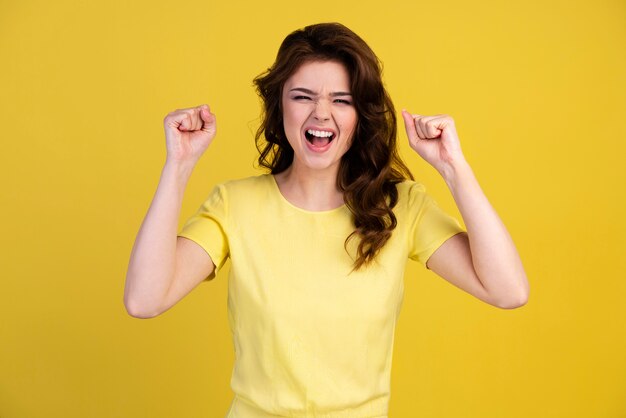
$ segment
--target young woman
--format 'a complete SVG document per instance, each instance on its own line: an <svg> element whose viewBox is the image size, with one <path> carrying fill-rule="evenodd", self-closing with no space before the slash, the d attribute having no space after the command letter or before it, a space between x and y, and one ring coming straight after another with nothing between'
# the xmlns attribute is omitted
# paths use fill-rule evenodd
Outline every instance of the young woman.
<svg viewBox="0 0 626 418"><path fill-rule="evenodd" d="M382 82L379 61L363 40L341 24L318 24L294 32L284 39L272 68L254 80L264 104L263 121L256 135L260 163L271 173L219 184L179 233L177 224L185 187L195 165L216 135L216 118L207 105L174 111L164 118L168 154L157 191L133 247L126 281L125 304L130 315L149 319L167 310L205 279L211 279L229 257L231 261L228 300L229 317L236 357L231 383L235 396L227 417L387 417L394 329L403 293L403 276L407 257L420 262L446 280L487 303L502 308L516 308L526 303L529 291L524 269L510 236L480 188L461 151L453 119L446 115L424 116L401 112L411 148L443 175L468 229L464 231L457 221L439 209L396 154L396 113Z"/></svg>

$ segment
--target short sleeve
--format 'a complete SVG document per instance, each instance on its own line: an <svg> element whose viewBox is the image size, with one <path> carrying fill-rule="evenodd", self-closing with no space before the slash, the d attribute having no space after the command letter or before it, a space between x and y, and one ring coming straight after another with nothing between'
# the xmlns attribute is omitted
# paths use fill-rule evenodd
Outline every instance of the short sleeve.
<svg viewBox="0 0 626 418"><path fill-rule="evenodd" d="M228 208L225 187L222 185L218 185L213 189L208 197L195 214L189 218L183 226L178 236L192 240L202 247L208 254L211 258L215 266L215 270L207 279L209 280L215 277L215 274L221 269L229 255L229 247L226 233L227 229L227 212Z"/></svg>
<svg viewBox="0 0 626 418"><path fill-rule="evenodd" d="M465 231L457 220L442 210L431 196L426 193L422 185L415 183L409 190L409 197L408 201L410 206L408 212L412 218L411 223L411 229L409 235L409 257L413 260L418 261L425 266L430 257L446 240L459 233Z"/></svg>

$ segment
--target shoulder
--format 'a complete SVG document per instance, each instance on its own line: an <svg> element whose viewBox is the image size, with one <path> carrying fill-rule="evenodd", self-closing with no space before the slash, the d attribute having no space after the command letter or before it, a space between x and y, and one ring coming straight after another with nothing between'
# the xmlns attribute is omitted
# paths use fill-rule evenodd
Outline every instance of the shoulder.
<svg viewBox="0 0 626 418"><path fill-rule="evenodd" d="M233 189L254 187L267 182L270 180L270 174L262 174L258 175L241 178L227 180L219 184L229 189Z"/></svg>
<svg viewBox="0 0 626 418"><path fill-rule="evenodd" d="M421 183L410 180L405 180L396 185L398 193L398 201L396 206L394 209L394 213L398 216L399 220L403 218L413 220L420 218L424 212L429 210L437 204L432 197L427 191L425 186Z"/></svg>
<svg viewBox="0 0 626 418"><path fill-rule="evenodd" d="M215 188L220 190L223 194L234 195L239 194L254 193L260 190L270 188L273 180L270 174L262 174L259 175L225 181L216 185Z"/></svg>
<svg viewBox="0 0 626 418"><path fill-rule="evenodd" d="M265 199L272 190L272 182L274 181L270 173L237 179L229 180L215 186L224 199L230 202L249 202L252 200Z"/></svg>
<svg viewBox="0 0 626 418"><path fill-rule="evenodd" d="M426 189L424 185L418 182L411 180L405 180L401 182L396 184L396 186L398 193L398 206L414 204L417 201L423 201L426 196Z"/></svg>
<svg viewBox="0 0 626 418"><path fill-rule="evenodd" d="M226 218L233 210L249 207L253 207L250 202L262 199L268 194L268 190L271 190L271 183L268 182L274 180L268 175L260 175L244 178L224 181L214 185L201 207L201 211Z"/></svg>
<svg viewBox="0 0 626 418"><path fill-rule="evenodd" d="M399 194L399 196L404 195L408 195L412 193L424 193L426 189L424 185L418 182L411 180L404 180L396 184L397 189Z"/></svg>

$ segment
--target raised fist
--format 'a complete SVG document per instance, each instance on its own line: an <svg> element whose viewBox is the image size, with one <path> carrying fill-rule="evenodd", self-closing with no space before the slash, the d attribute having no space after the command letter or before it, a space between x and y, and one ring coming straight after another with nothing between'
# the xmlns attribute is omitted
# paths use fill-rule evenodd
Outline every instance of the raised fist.
<svg viewBox="0 0 626 418"><path fill-rule="evenodd" d="M216 119L214 114L212 114L208 105L204 104L193 108L178 109L168 114L164 119L164 126L166 138L167 154L167 159L178 162L190 162L195 164L211 143L216 134Z"/></svg>

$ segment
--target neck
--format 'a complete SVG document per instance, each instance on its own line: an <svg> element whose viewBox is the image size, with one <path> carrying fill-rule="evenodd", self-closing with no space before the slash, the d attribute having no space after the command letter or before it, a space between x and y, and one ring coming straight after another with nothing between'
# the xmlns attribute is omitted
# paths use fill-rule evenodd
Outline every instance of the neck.
<svg viewBox="0 0 626 418"><path fill-rule="evenodd" d="M313 211L320 211L331 210L341 206L344 202L342 193L337 187L337 175L338 169L332 170L313 170L299 167L295 162L286 170L274 176L278 186L283 196L292 204L303 209Z"/></svg>

